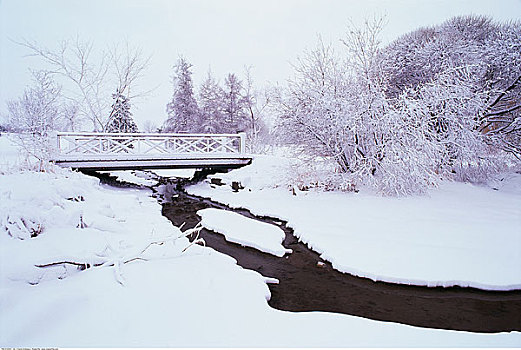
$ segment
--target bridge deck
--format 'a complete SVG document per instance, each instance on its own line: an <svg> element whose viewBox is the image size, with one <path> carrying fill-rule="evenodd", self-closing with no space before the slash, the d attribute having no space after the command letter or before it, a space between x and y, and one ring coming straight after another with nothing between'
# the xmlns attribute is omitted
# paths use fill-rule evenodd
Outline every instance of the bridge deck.
<svg viewBox="0 0 521 350"><path fill-rule="evenodd" d="M99 155L86 157L84 156L62 156L58 157L53 161L60 166L78 169L101 170L130 170L153 169L204 168L238 168L250 164L252 160L251 156L235 154L172 154L168 155L159 154L155 155Z"/></svg>

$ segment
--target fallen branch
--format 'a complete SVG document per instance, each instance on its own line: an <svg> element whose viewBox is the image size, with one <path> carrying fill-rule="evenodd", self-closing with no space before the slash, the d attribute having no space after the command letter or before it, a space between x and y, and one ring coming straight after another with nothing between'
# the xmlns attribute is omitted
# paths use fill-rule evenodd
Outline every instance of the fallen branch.
<svg viewBox="0 0 521 350"><path fill-rule="evenodd" d="M98 263L94 264L90 263L86 263L71 261L58 261L60 262L56 262L45 264L36 264L35 267L41 268L45 268L57 266L66 264L75 266L79 267L80 270L84 270L93 267L95 267L103 265L105 263Z"/></svg>

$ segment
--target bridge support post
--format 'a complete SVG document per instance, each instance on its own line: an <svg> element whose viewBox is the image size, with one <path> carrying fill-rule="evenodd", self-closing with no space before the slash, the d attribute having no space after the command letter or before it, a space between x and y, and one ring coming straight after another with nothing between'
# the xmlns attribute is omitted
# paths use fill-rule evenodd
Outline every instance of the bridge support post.
<svg viewBox="0 0 521 350"><path fill-rule="evenodd" d="M242 153L240 154L246 153L245 144L246 146L246 133L242 132L238 134L240 138L239 152Z"/></svg>

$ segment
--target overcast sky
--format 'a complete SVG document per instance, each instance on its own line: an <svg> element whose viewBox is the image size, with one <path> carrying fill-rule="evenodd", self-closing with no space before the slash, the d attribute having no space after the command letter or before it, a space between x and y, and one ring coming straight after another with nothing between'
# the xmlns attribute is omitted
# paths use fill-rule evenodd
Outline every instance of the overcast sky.
<svg viewBox="0 0 521 350"><path fill-rule="evenodd" d="M384 29L383 40L387 42L421 26L437 24L455 15L482 14L502 21L521 18L521 0L290 0L197 0L193 1L163 0L0 0L0 116L6 113L6 100L18 97L30 82L28 68L37 66L37 60L25 57L27 50L11 42L25 38L52 48L61 40L77 36L93 41L96 47L103 49L108 45L126 40L152 56L151 64L141 85L148 88L158 87L146 101L142 101L132 110L139 125L149 118L160 125L166 117L165 106L172 94L171 82L172 66L179 55L183 55L193 64L194 80L197 86L210 68L221 81L228 72L242 73L244 65L252 65L254 78L259 86L277 82L283 83L291 73L291 64L305 49L313 47L319 33L326 40L337 42L344 34L349 19L356 24L373 15L386 15L388 23Z"/></svg>

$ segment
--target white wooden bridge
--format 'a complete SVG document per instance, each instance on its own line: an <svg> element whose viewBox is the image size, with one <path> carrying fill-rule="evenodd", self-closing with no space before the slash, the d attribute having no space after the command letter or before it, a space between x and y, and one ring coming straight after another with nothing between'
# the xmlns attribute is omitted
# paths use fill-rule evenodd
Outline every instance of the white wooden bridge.
<svg viewBox="0 0 521 350"><path fill-rule="evenodd" d="M251 163L252 158L245 153L245 134L169 134L133 133L80 133L62 132L57 134L57 153L53 160L57 165L79 169L98 170L117 170L181 168L237 168Z"/></svg>

